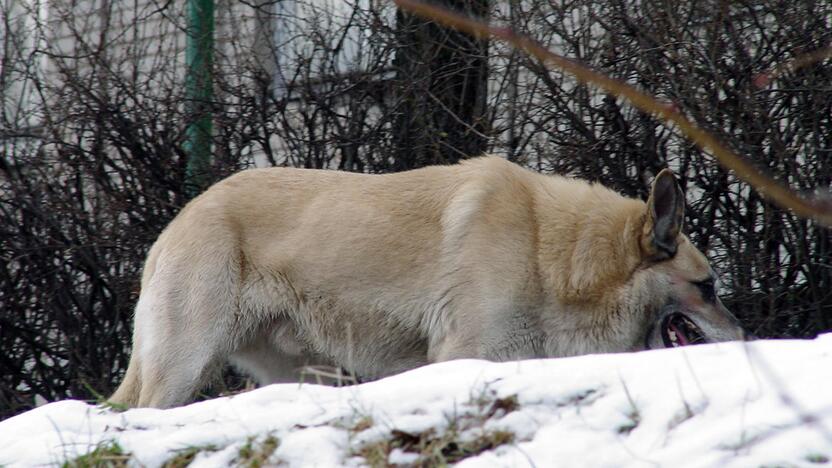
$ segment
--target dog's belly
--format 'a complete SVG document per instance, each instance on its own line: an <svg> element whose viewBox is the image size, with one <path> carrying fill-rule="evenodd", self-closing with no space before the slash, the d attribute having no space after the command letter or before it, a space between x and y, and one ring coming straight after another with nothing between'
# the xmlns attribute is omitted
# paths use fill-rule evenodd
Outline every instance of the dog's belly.
<svg viewBox="0 0 832 468"><path fill-rule="evenodd" d="M290 260L276 256L250 254L247 258L272 258L257 264L247 263L239 303L239 323L246 329L243 333L244 341L232 360L245 369L273 367L274 371L256 371L250 373L267 377L261 381L292 381L282 376L287 373L284 364L269 364L276 361L288 362L295 366L326 365L339 367L363 379L375 379L421 366L428 363L428 347L427 332L424 326L426 311L433 309L428 294L414 292L395 282L391 277L370 279L368 274L336 275L333 268L311 267L314 262L308 258ZM399 282L415 283L412 279L405 278ZM280 380L275 380L274 375L281 375Z"/></svg>
<svg viewBox="0 0 832 468"><path fill-rule="evenodd" d="M321 301L311 301L301 304L298 310L291 311L287 314L298 340L304 347L303 354L320 356L330 363L358 376L363 379L371 380L418 367L427 363L427 340L422 337L417 326L397 319L397 313L368 306L362 307L331 300Z"/></svg>
<svg viewBox="0 0 832 468"><path fill-rule="evenodd" d="M397 373L427 364L427 340L420 335L417 321L397 320L395 314L413 316L406 311L391 312L370 307L359 307L319 296L314 300L287 301L283 298L275 298L273 302L278 307L266 307L264 297L260 296L257 302L262 306L257 309L242 310L240 315L254 320L240 320L252 325L240 347L233 352L230 361L263 384L283 382L311 381L306 375L311 367L339 368L362 380L371 380Z"/></svg>

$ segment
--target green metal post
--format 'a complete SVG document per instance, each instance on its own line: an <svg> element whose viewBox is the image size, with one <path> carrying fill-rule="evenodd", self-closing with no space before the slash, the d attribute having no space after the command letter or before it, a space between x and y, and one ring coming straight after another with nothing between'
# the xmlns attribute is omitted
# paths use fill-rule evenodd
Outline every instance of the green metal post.
<svg viewBox="0 0 832 468"><path fill-rule="evenodd" d="M214 0L188 0L188 29L186 49L186 112L189 122L186 134L185 151L187 155L187 189L192 195L196 195L208 185L211 156L212 128L211 104L213 99L212 78L212 70L214 39Z"/></svg>

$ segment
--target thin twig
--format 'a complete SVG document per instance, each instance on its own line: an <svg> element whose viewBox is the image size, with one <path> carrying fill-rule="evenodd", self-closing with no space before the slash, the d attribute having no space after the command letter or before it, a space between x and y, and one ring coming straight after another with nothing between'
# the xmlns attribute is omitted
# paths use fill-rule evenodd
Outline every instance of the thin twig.
<svg viewBox="0 0 832 468"><path fill-rule="evenodd" d="M772 81L778 78L782 75L789 72L793 72L799 69L821 61L832 56L832 45L800 55L789 61L779 64L768 71L760 74L753 80L754 84L759 88L764 88L769 85Z"/></svg>

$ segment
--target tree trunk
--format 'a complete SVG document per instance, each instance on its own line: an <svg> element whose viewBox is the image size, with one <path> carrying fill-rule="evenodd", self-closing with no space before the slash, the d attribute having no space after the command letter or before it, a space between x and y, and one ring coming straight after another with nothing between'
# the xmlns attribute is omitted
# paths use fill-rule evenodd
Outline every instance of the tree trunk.
<svg viewBox="0 0 832 468"><path fill-rule="evenodd" d="M397 11L398 46L394 63L396 73L394 95L397 116L394 120L394 148L391 165L393 170L403 170L435 164L453 164L462 159L481 155L486 149L487 42L402 12ZM483 18L488 12L488 2L484 0L443 0L444 6Z"/></svg>

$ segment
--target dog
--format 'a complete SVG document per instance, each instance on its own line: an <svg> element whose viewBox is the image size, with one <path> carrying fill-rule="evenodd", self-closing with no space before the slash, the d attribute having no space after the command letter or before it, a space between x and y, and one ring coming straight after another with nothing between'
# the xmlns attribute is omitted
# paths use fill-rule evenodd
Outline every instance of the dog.
<svg viewBox="0 0 832 468"><path fill-rule="evenodd" d="M298 381L298 369L308 364L330 364L366 379L375 379L435 362L461 358L478 358L498 361L632 351L743 339L743 330L718 298L718 280L706 258L682 232L685 198L670 169L657 174L647 202L624 197L599 184L533 172L500 158L489 155L452 166L433 166L396 174L375 175L291 168L249 169L218 182L187 205L160 235L147 256L135 315L132 354L124 379L110 401L119 405L163 408L184 404L209 382L218 367L229 361L263 384Z"/></svg>

